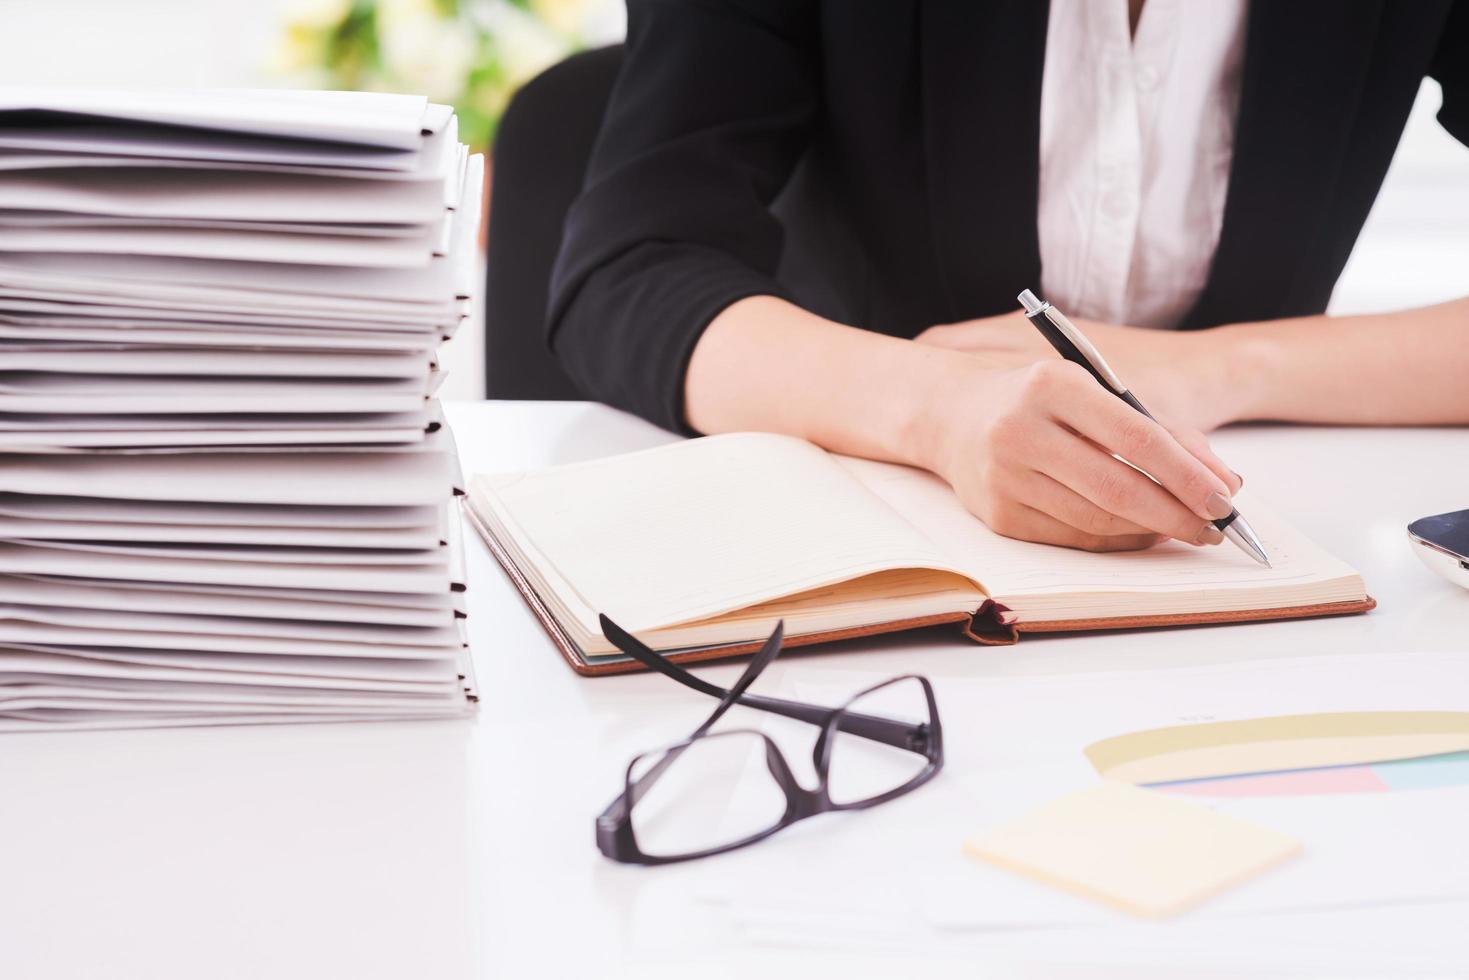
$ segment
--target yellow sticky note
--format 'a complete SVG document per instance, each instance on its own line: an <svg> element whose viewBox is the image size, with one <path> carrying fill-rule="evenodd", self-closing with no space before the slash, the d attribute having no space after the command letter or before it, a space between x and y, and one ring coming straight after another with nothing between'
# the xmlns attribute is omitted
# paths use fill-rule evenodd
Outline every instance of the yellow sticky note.
<svg viewBox="0 0 1469 980"><path fill-rule="evenodd" d="M1138 916L1159 917L1176 913L1299 852L1301 843L1290 837L1172 796L1113 781L1104 782L1054 801L1010 823L965 841L965 852L987 862L1078 894L1102 900Z"/></svg>

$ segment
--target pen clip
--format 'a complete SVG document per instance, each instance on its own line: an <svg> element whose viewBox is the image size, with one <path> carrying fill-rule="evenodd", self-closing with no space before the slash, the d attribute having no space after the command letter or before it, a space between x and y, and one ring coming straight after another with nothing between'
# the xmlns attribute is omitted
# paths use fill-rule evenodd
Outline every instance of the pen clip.
<svg viewBox="0 0 1469 980"><path fill-rule="evenodd" d="M1119 395L1127 394L1126 387L1101 354L1079 329L1059 310L1027 289L1019 295L1019 299L1028 318L1043 317L1087 362L1101 381Z"/></svg>

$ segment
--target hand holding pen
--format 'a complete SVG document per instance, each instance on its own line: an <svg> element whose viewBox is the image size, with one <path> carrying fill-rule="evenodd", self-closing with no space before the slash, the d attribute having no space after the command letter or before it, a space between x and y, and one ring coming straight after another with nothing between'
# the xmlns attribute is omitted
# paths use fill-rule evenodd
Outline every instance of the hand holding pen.
<svg viewBox="0 0 1469 980"><path fill-rule="evenodd" d="M1201 546L1222 543L1226 535L1215 523L1235 512L1230 498L1241 486L1240 478L1211 451L1203 434L1186 428L1165 428L1099 384L1086 369L1055 356L1009 365L974 355L957 346L923 343L927 365L913 380L917 413L908 415L909 443L904 447L914 464L936 472L952 486L967 508L994 530L1009 537L1091 551L1120 551L1147 548L1166 537Z"/></svg>
<svg viewBox="0 0 1469 980"><path fill-rule="evenodd" d="M1151 420L1153 416L1123 383L1100 353L1065 315L1027 289L1017 297L1029 320L1064 359L1082 368L1100 385L1136 412ZM1221 514L1210 513L1213 526L1241 550L1261 565L1270 566L1268 554L1250 525L1231 505L1229 512Z"/></svg>

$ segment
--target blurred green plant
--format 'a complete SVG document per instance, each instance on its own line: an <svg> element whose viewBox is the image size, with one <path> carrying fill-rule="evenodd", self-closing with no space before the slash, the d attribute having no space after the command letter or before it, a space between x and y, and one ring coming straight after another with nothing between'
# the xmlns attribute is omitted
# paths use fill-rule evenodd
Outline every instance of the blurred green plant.
<svg viewBox="0 0 1469 980"><path fill-rule="evenodd" d="M516 88L553 63L584 47L616 40L622 32L623 10L621 0L282 0L282 31L268 68L272 75L298 87L405 92L452 104L459 116L460 138L477 150L489 146L502 111Z"/></svg>

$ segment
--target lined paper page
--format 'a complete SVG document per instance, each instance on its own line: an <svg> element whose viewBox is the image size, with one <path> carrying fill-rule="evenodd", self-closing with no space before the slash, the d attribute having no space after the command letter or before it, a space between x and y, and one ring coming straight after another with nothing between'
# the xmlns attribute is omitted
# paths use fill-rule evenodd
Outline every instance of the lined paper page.
<svg viewBox="0 0 1469 980"><path fill-rule="evenodd" d="M1240 504L1271 555L1273 568L1261 567L1231 545L1199 548L1170 540L1143 552L1098 554L1019 541L996 534L969 513L946 483L929 473L911 468L846 457L835 457L852 474L910 522L957 566L982 584L993 597L1029 619L1209 612L1361 598L1364 590L1357 572L1313 543L1254 500L1242 496Z"/></svg>
<svg viewBox="0 0 1469 980"><path fill-rule="evenodd" d="M627 629L639 631L698 620L841 581L890 569L920 567L952 570L939 549L859 483L830 455L805 441L777 435L742 433L694 440L642 452L524 474L475 478L471 496L476 509L490 510L573 617L591 635L600 634L595 614L605 611Z"/></svg>

